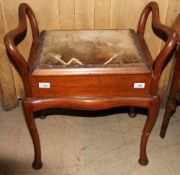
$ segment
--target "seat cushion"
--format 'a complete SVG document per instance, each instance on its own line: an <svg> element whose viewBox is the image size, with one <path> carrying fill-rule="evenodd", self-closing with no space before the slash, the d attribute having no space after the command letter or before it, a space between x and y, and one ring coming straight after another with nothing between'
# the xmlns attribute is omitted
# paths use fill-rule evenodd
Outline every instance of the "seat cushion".
<svg viewBox="0 0 180 175"><path fill-rule="evenodd" d="M150 84L152 80L152 74L151 70L146 63L145 57L139 43L138 37L133 30L82 30L80 31L44 31L40 37L39 58L36 63L36 66L33 71L31 79L32 91L34 97L76 97L80 98L89 97L97 97L142 96L149 95Z"/></svg>
<svg viewBox="0 0 180 175"><path fill-rule="evenodd" d="M41 51L39 55L39 65L57 65L61 67L112 67L131 66L135 65L136 66L144 66L145 62L144 56L142 51L139 45L137 37L133 30L77 30L73 31L42 31L40 38L42 45Z"/></svg>

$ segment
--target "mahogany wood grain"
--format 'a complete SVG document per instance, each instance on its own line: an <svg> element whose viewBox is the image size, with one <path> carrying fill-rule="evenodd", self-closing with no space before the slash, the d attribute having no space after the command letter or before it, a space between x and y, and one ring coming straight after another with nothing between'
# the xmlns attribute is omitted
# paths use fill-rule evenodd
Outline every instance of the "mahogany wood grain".
<svg viewBox="0 0 180 175"><path fill-rule="evenodd" d="M4 41L9 54L12 59L11 59L17 68L22 78L25 90L25 94L27 98L28 97L31 96L31 92L30 79L29 81L30 75L29 66L26 61L23 57L21 53L19 51L16 46L20 41L19 41L19 37L22 41L22 36L26 33L27 27L26 15L28 16L32 30L32 35L33 39L32 48L29 56L32 56L33 54L34 49L33 48L34 44L38 42L39 38L39 31L37 22L34 14L32 10L27 4L23 3L19 6L19 24L17 28L9 32L5 37ZM33 58L34 57L30 57L28 62L32 62Z"/></svg>
<svg viewBox="0 0 180 175"><path fill-rule="evenodd" d="M173 71L173 75L172 82L169 93L169 95L168 99L164 116L163 121L161 128L160 134L161 138L164 138L166 134L166 133L169 123L171 117L176 108L177 104L177 102L180 102L180 67L180 32L180 14L179 14L176 19L172 26L177 32L178 33L177 44L178 47L176 51L175 58L176 58L175 67Z"/></svg>
<svg viewBox="0 0 180 175"><path fill-rule="evenodd" d="M29 101L25 100L23 100L22 104L24 112L25 118L27 125L28 128L31 136L32 138L34 149L35 152L33 153L35 154L33 164L34 169L40 169L42 167L41 156L41 151L39 135L37 130L33 115L33 107L30 101L30 104Z"/></svg>
<svg viewBox="0 0 180 175"><path fill-rule="evenodd" d="M86 110L99 110L112 108L122 106L138 107L147 108L149 112L142 134L141 141L139 163L142 165L147 165L148 161L146 150L148 139L157 117L159 108L159 97L157 93L159 80L164 64L167 59L168 55L172 52L176 45L176 41L177 35L172 29L165 26L160 23L158 6L156 2L150 2L144 9L141 15L137 31L137 37L139 37L140 45L145 54L145 62L144 67L137 67L133 69L129 67L113 69L114 68L108 69L104 68L98 69L94 68L86 69L56 69L53 67L48 67L44 70L38 67L35 67L37 59L38 50L40 47L38 26L32 10L27 4L21 4L19 8L19 25L16 29L9 32L5 38L5 44L11 59L16 66L23 80L26 96L23 102L23 106L26 122L32 138L34 146L34 152L35 156L33 166L36 170L42 168L40 141L34 119L32 116L33 112L50 108L66 108ZM143 37L147 18L150 12L152 12L152 23L154 34L167 42L160 52L155 61L154 62ZM28 62L27 63L16 47L17 43L15 42L20 36L24 35L27 29L26 14L29 18L32 30L33 41L29 56ZM49 82L51 88L39 88L39 82ZM134 88L134 84L135 82L145 83L145 87L138 89Z"/></svg>
<svg viewBox="0 0 180 175"><path fill-rule="evenodd" d="M164 25L160 22L159 14L159 10L158 5L154 2L150 2L144 9L140 17L140 19L138 24L137 33L140 37L141 38L143 38L146 24L146 22L150 12L152 12L152 24L153 32L160 38L166 42L164 46L155 59L155 60L153 63L153 67L154 79L152 83L152 88L151 92L152 94L156 94L158 86L159 79L163 69L164 65L166 62L170 53L169 50L173 50L174 46L175 48L177 35L176 33L172 31L172 29Z"/></svg>
<svg viewBox="0 0 180 175"><path fill-rule="evenodd" d="M167 103L164 115L163 122L161 127L160 134L161 138L164 138L166 134L166 133L170 120L171 117L175 111L176 110L177 102L180 102L180 97L179 99L180 93L180 86L179 82L180 72L180 50L179 48L176 52L176 61L174 70L173 75L172 83L171 86Z"/></svg>
<svg viewBox="0 0 180 175"><path fill-rule="evenodd" d="M150 84L152 79L151 74L147 74L139 75L137 78L137 75L118 75L114 74L110 75L106 74L108 75L78 75L70 76L72 75L66 76L32 76L31 79L32 96L35 97L70 97L74 96L78 97L89 96L94 96L98 97L102 96L106 97L129 96L146 96L149 94L150 88ZM134 88L134 83L136 83L139 82L145 83L145 88ZM45 82L50 84L50 88L39 88L39 83L42 83L40 82Z"/></svg>

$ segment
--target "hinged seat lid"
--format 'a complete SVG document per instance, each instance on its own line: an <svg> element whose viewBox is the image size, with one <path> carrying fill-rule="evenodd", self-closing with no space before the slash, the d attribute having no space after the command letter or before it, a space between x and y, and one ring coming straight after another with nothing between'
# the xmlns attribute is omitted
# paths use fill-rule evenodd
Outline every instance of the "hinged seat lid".
<svg viewBox="0 0 180 175"><path fill-rule="evenodd" d="M134 31L130 29L128 30L84 30L62 31L55 30L53 31L45 31L41 32L40 39L40 47L38 55L38 60L36 64L36 68L33 73L35 75L39 74L46 75L46 73L55 75L58 74L84 74L115 73L124 73L128 74L135 73L150 73L143 51L140 46L138 38Z"/></svg>

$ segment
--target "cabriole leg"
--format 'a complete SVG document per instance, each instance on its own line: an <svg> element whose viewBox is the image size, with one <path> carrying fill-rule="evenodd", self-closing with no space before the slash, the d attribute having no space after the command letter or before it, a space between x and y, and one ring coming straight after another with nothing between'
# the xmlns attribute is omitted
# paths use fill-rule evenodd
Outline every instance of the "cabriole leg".
<svg viewBox="0 0 180 175"><path fill-rule="evenodd" d="M24 113L26 122L32 139L34 148L34 160L32 165L34 169L41 169L42 167L41 156L41 152L40 141L38 133L35 122L33 116L33 111L31 103L31 101L24 100L22 104L23 106Z"/></svg>
<svg viewBox="0 0 180 175"><path fill-rule="evenodd" d="M129 110L129 111L128 115L133 118L134 116L135 118L137 114L134 106L131 106Z"/></svg>
<svg viewBox="0 0 180 175"><path fill-rule="evenodd" d="M166 109L163 120L162 127L161 125L160 137L163 138L165 137L166 131L169 124L169 122L173 112L174 112L175 108L175 104L174 104L171 102L169 102L166 108Z"/></svg>
<svg viewBox="0 0 180 175"><path fill-rule="evenodd" d="M38 118L42 119L45 119L47 117L46 112L47 111L43 110L41 112L41 116Z"/></svg>
<svg viewBox="0 0 180 175"><path fill-rule="evenodd" d="M148 117L147 118L143 131L141 139L140 154L139 163L142 165L146 165L148 164L148 160L146 150L147 143L149 138L149 136L151 132L157 118L158 113L159 109L159 98L156 98L152 99L149 109Z"/></svg>

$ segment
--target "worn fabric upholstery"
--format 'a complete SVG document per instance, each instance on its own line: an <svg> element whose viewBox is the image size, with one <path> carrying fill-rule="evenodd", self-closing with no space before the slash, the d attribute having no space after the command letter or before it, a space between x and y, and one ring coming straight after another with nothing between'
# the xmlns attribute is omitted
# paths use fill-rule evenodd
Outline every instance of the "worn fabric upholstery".
<svg viewBox="0 0 180 175"><path fill-rule="evenodd" d="M130 30L88 30L66 31L42 31L40 39L42 43L42 48L39 54L39 65L59 65L65 67L108 67L131 66L144 66L144 58L142 50L140 49L138 40L134 30L128 29Z"/></svg>

